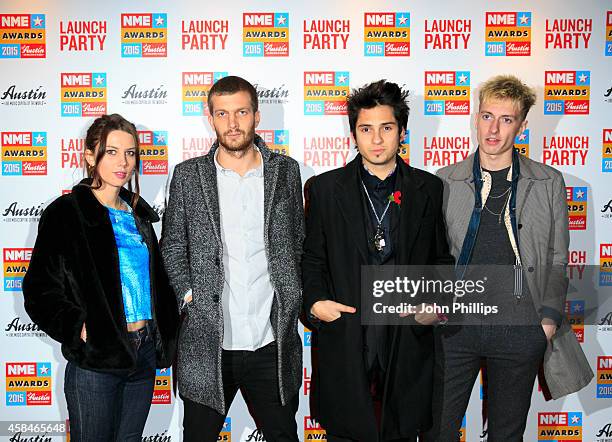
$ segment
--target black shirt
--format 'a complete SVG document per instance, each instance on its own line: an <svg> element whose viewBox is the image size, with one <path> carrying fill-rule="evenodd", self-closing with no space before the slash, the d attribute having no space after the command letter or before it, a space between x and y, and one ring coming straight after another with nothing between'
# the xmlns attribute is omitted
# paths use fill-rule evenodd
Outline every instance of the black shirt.
<svg viewBox="0 0 612 442"><path fill-rule="evenodd" d="M491 175L492 183L491 189L481 213L480 223L472 255L471 264L493 265L511 265L515 263L515 255L510 242L504 219L505 209L509 202L511 189L511 182L506 179L510 167L497 171L486 171Z"/></svg>
<svg viewBox="0 0 612 442"><path fill-rule="evenodd" d="M395 190L397 186L398 167L388 176L384 180L380 180L377 176L371 174L362 166L360 171L362 186L362 203L364 210L369 260L369 264L391 264L390 261L394 254L394 247L393 228L399 218L399 206L393 202L390 203L389 197ZM374 243L374 238L378 221L376 215L381 218L381 227L383 231L385 244L381 251L376 250ZM389 207L384 217L382 216L389 204ZM372 209L373 204L376 213L375 215ZM367 190L367 194L363 187L364 185ZM368 199L368 194L371 201L372 205Z"/></svg>

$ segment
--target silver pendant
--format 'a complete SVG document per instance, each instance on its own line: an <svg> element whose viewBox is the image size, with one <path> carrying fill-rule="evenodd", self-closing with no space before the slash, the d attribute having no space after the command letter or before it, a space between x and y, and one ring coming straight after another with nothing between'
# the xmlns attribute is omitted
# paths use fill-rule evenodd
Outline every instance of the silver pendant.
<svg viewBox="0 0 612 442"><path fill-rule="evenodd" d="M375 249L379 252L381 252L385 246L385 244L384 233L380 225L378 225L374 237L374 245Z"/></svg>

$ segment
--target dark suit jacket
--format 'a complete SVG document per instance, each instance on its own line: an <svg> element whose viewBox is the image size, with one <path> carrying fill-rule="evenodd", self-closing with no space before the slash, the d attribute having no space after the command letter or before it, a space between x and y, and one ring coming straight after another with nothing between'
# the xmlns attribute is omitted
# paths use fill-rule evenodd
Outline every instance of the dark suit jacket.
<svg viewBox="0 0 612 442"><path fill-rule="evenodd" d="M358 440L375 441L379 439L363 357L364 346L360 316L360 271L362 265L367 265L367 239L361 202L359 168L363 166L359 155L345 167L325 173L315 178L311 185L303 263L304 307L307 313L315 301L329 299L358 308L356 314L344 314L332 323L320 323L318 327L318 366L313 375L312 396L313 414L329 433ZM391 326L389 362L386 371L381 440L394 439L414 435L416 431L430 426L433 358L433 342L432 327L414 326ZM395 260L397 265L446 264L452 265L454 261L448 250L442 208L443 185L441 181L433 175L407 165L398 157L402 180L401 184L402 200Z"/></svg>

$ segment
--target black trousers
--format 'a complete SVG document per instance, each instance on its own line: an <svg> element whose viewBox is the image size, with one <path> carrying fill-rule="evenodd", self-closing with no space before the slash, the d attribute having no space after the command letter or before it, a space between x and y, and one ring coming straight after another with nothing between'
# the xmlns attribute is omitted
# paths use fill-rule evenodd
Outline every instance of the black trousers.
<svg viewBox="0 0 612 442"><path fill-rule="evenodd" d="M481 366L481 360L485 358L488 381L488 442L505 442L522 441L531 400L534 383L548 342L540 324L534 325L471 325L442 327L436 330L436 357L434 389L434 428L426 435L427 442L434 441L447 442L457 441L461 422L466 410L472 389Z"/></svg>
<svg viewBox="0 0 612 442"><path fill-rule="evenodd" d="M281 405L278 383L277 358L276 342L273 342L255 351L222 351L222 371L225 403L228 410L239 388L257 425L268 442L298 442L297 429L295 417L299 403L299 397L297 393L285 406ZM183 397L184 404L183 437L184 442L216 442L227 414L220 414L216 410Z"/></svg>
<svg viewBox="0 0 612 442"><path fill-rule="evenodd" d="M385 373L381 370L379 359L375 356L371 367L368 368L368 375L370 383L370 392L373 402L375 415L379 429L380 429L380 425L382 401L384 393L384 387ZM328 433L327 438L327 442L371 442L369 441L359 441ZM414 437L405 438L382 441L379 442L417 442L416 434Z"/></svg>

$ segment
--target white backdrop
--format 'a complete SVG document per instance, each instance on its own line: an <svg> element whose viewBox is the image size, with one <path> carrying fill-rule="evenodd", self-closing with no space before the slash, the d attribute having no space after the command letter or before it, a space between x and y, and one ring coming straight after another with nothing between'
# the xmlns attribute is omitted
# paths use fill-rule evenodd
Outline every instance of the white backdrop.
<svg viewBox="0 0 612 442"><path fill-rule="evenodd" d="M81 178L80 158L85 130L97 114L118 112L137 124L142 133L143 157L142 194L162 213L168 174L174 165L190 157L205 154L215 137L202 115L202 97L215 79L228 74L242 75L256 85L260 96L262 119L259 127L268 144L300 161L303 181L316 173L342 166L354 156L343 104L347 90L384 77L409 88L411 112L404 154L411 164L431 171L464 158L475 146L470 114L475 109L478 84L495 74L512 72L537 89L538 101L529 116L529 131L516 142L523 153L559 168L565 175L571 212L571 263L577 266L596 265L609 272L612 265L612 123L609 116L612 108L612 3L599 1L563 2L544 1L452 2L365 1L361 2L315 0L302 5L263 0L255 4L244 1L209 4L195 1L167 2L1 1L0 6L0 125L2 152L0 246L3 252L4 280L0 302L2 386L7 397L0 407L1 421L55 421L68 419L63 392L64 361L58 345L35 328L24 311L20 284L36 234L38 217L44 207ZM599 398L596 379L580 393L558 401L545 402L536 387L525 439L556 440L562 437L541 435L549 430L577 430L581 436L567 439L591 441L612 440L612 395L602 387ZM602 310L596 326L577 327L585 352L603 387L612 386L612 315ZM156 402L171 402L153 405L145 432L146 440L179 440L183 403L169 393L167 373L160 374ZM310 370L309 332L304 332L304 381L297 420L300 436L307 440L322 438L320 429L309 420L308 393ZM241 398L235 401L223 440L260 440ZM481 440L480 385L477 381L466 417L465 441ZM581 322L580 303L572 304L572 318ZM23 388L24 379L35 386Z"/></svg>

